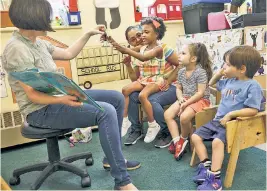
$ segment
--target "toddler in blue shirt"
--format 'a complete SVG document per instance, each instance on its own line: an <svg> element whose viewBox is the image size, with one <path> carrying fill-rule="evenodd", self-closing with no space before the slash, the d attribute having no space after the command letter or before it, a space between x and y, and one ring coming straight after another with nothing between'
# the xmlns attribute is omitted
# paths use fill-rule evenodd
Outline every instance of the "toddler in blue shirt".
<svg viewBox="0 0 267 191"><path fill-rule="evenodd" d="M198 174L192 179L195 183L200 184L197 189L200 190L222 190L222 183L220 177L221 172L220 172L224 156L224 146L226 142L226 131L225 126L228 121L238 117L249 117L257 114L260 109L263 96L261 87L258 82L252 79L255 74L260 67L261 63L261 57L258 51L249 46L237 46L226 53L225 58L225 62L223 68L216 73L212 78L209 83L210 86L216 85L217 90L221 92L222 97L215 118L195 131L195 132L192 136L192 140L196 150L196 152L201 162L198 167ZM212 144L212 162L209 160L206 148L203 143L203 139L213 139ZM221 79L224 75L225 79Z"/></svg>

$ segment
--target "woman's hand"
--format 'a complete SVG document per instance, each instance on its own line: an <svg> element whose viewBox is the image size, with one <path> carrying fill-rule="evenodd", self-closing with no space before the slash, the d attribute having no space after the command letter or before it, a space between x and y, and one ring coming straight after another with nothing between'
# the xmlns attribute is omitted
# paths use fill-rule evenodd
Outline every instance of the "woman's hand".
<svg viewBox="0 0 267 191"><path fill-rule="evenodd" d="M103 35L105 33L106 29L105 25L97 25L97 27L88 32L90 36L93 36L98 34L102 34Z"/></svg>
<svg viewBox="0 0 267 191"><path fill-rule="evenodd" d="M59 97L60 101L61 104L68 105L74 107L79 107L83 105L83 103L81 102L76 101L79 99L75 96L65 95L66 96Z"/></svg>

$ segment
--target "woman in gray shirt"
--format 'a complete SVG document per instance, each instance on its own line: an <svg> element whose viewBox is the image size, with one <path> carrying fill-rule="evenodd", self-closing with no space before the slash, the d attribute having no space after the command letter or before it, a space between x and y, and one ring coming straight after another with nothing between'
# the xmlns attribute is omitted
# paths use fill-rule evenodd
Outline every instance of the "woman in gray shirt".
<svg viewBox="0 0 267 191"><path fill-rule="evenodd" d="M92 97L104 108L104 112L89 104L82 104L78 102L76 97L68 95L59 97L51 96L35 90L29 86L21 82L16 80L9 75L8 80L13 92L14 92L21 112L29 124L35 126L42 128L61 129L70 129L81 128L95 125L99 125L99 135L101 144L104 152L111 167L111 174L115 179L115 188L126 190L138 190L131 182L130 176L127 172L127 166L130 162L124 159L121 148L121 139L120 137L124 104L124 98L122 94L116 91L94 90L87 90L86 93ZM86 33L71 46L65 50L54 46L48 42L37 38L39 36L45 36L48 31L53 31L50 24L51 20L52 10L51 6L47 0L13 0L9 10L9 14L12 22L19 30L14 32L11 38L5 48L2 57L2 62L4 67L8 74L11 72L22 71L36 67L40 71L56 72L56 66L53 60L69 60L75 58L88 41L91 36L104 33L105 26L98 26L97 28ZM135 165L141 165L135 161Z"/></svg>

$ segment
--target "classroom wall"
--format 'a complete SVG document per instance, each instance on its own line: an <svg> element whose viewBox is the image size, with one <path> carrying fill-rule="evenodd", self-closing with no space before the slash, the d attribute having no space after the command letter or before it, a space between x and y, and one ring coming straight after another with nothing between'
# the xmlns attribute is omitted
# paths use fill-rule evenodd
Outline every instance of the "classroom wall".
<svg viewBox="0 0 267 191"><path fill-rule="evenodd" d="M80 36L88 31L96 25L95 18L95 9L93 4L93 0L78 0L79 8L81 12L82 24L82 28L78 29L74 29L58 30L55 32L50 32L47 34L51 37L68 45L70 45ZM111 31L112 37L121 43L125 42L124 33L125 29L130 25L136 24L134 20L134 13L133 0L120 0L120 4L121 24L118 28ZM174 48L175 48L176 36L184 34L184 29L183 22L179 21L172 21L166 22L167 30L163 41ZM5 98L1 98L0 105L1 103L1 113L11 111L18 110L17 104L13 104L10 88L6 82L7 88L8 97ZM1 55L5 45L11 36L12 32L10 31L5 31L1 30ZM87 44L87 46L100 45L99 36L91 38ZM72 65L73 78L77 83L77 70L75 66L75 61L73 60L71 61ZM106 9L106 20L109 24L111 20L110 14L108 9Z"/></svg>

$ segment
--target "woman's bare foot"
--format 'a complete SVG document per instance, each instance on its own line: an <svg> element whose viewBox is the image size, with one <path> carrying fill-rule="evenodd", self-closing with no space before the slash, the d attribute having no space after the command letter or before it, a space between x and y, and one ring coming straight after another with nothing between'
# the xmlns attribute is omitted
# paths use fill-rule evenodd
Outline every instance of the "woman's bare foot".
<svg viewBox="0 0 267 191"><path fill-rule="evenodd" d="M138 189L131 183L124 186L122 186L121 185L120 190L133 190L138 191Z"/></svg>

